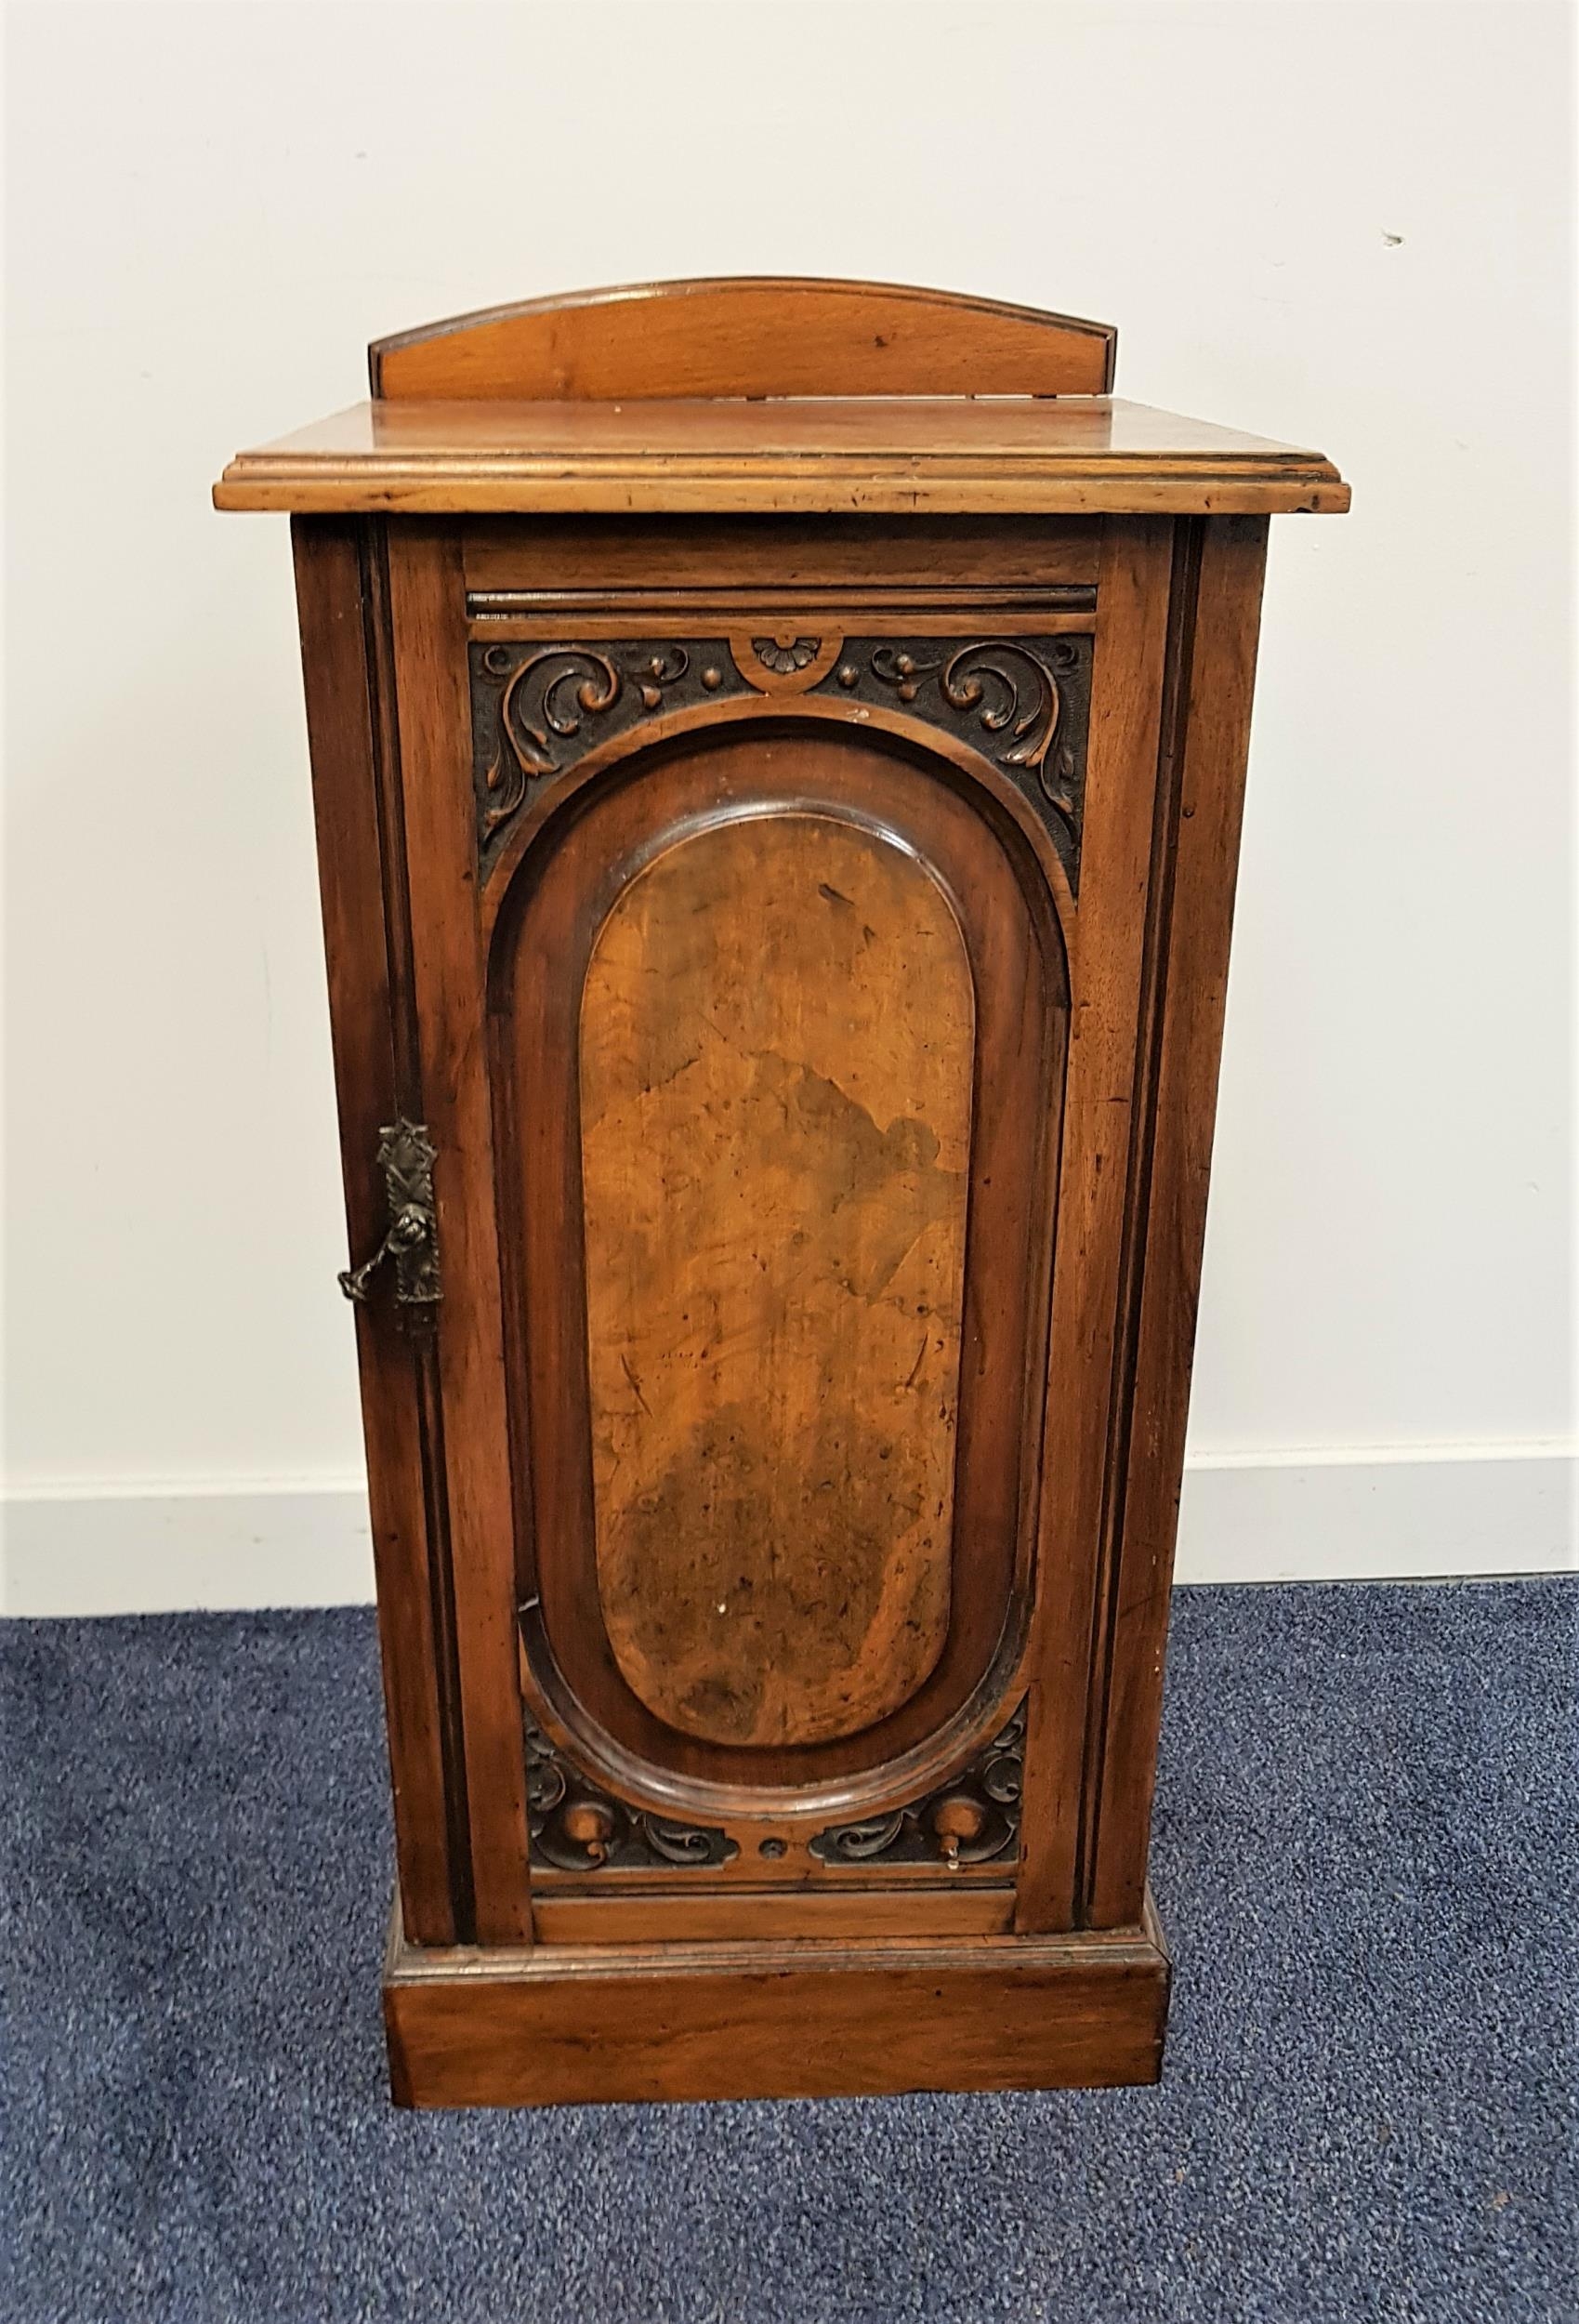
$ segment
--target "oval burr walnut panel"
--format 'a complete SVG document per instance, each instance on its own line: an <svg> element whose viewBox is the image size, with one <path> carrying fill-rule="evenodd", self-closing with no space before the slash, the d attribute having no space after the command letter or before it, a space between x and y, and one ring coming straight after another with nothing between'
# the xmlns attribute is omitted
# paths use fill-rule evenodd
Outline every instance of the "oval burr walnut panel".
<svg viewBox="0 0 1579 2324"><path fill-rule="evenodd" d="M1068 997L1067 968L1052 892L1017 795L949 743L772 710L646 743L635 735L586 777L566 777L506 878L491 944L490 1045L523 1641L531 1715L590 1777L639 1808L710 1825L758 1810L836 1820L952 1772L1001 1720L1029 1610Z"/></svg>
<svg viewBox="0 0 1579 2324"><path fill-rule="evenodd" d="M884 832L796 811L724 820L664 849L622 891L595 940L580 1011L580 1093L590 1417L599 1594L612 1654L636 1696L673 1728L717 1744L796 1746L860 1733L909 1700L938 1662L947 1635L974 1035L972 977L957 918L933 874Z"/></svg>

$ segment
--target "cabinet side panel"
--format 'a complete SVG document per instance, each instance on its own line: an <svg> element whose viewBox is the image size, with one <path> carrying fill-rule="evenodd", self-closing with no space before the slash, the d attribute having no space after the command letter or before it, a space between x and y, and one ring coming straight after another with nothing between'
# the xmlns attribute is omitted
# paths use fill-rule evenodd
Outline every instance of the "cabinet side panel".
<svg viewBox="0 0 1579 2324"><path fill-rule="evenodd" d="M439 1155L433 1174L444 1294L437 1326L444 1503L452 1576L477 1942L484 1944L528 1940L527 1830L515 1615L513 1510L507 1422L476 860L463 575L457 537L450 528L404 520L388 531L388 566L401 751L414 986L425 1116Z"/></svg>
<svg viewBox="0 0 1579 2324"><path fill-rule="evenodd" d="M1156 1021L1149 1182L1143 1209L1131 1415L1119 1487L1123 1496L1107 1611L1108 1658L1089 1839L1088 1922L1095 1927L1125 1926L1138 1917L1143 1897L1161 1705L1167 1614L1184 1452L1266 548L1267 519L1231 516L1200 523L1198 575L1182 680L1183 724L1174 742L1178 808L1160 1013Z"/></svg>
<svg viewBox="0 0 1579 2324"><path fill-rule="evenodd" d="M402 1102L392 1025L380 790L364 615L364 525L355 520L296 519L292 527L349 1248L354 1260L376 1248L386 1226L383 1184L375 1161L381 1125L393 1119ZM370 1310L358 1308L356 1322L401 1909L406 1926L432 1945L456 1942L435 1652L417 1376L413 1351Z"/></svg>
<svg viewBox="0 0 1579 2324"><path fill-rule="evenodd" d="M1143 973L1144 932L1152 838L1173 528L1170 519L1110 519L1105 525L1099 592L1079 917L1074 950L1070 1049L1047 1377L1040 1570L1033 1625L1018 1927L1021 1932L1064 1930L1074 1924L1090 1658L1127 1193L1135 1052Z"/></svg>

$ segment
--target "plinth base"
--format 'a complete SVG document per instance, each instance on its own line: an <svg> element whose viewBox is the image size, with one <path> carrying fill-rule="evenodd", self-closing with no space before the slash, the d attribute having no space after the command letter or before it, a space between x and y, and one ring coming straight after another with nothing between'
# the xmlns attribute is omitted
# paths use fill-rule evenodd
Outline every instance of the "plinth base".
<svg viewBox="0 0 1579 2324"><path fill-rule="evenodd" d="M396 1915L383 1987L393 2095L401 2106L441 2106L859 2095L1144 2084L1160 2077L1170 1967L1149 1895L1141 1928L1040 1936L431 1949L406 1945Z"/></svg>

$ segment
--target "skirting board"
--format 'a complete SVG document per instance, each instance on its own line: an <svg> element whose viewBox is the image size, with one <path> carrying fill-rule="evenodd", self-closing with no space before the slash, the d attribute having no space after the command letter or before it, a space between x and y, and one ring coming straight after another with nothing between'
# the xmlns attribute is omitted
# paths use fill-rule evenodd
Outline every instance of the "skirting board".
<svg viewBox="0 0 1579 2324"><path fill-rule="evenodd" d="M1178 1582L1420 1578L1571 1570L1579 1565L1575 1530L1579 1458L1561 1446L1532 1445L1202 1457L1186 1469L1177 1573ZM214 1484L183 1487L61 1488L7 1499L0 1554L0 1613L15 1616L72 1616L364 1603L374 1594L365 1496L360 1485Z"/></svg>
<svg viewBox="0 0 1579 2324"><path fill-rule="evenodd" d="M992 2091L1145 2084L1159 2079L1169 1997L1170 1963L1149 1893L1141 1928L1051 1935L564 1947L428 1951L403 1944L397 1921L387 1959L384 1995L393 2097L400 2106L464 2106L872 2095L912 2091Z"/></svg>

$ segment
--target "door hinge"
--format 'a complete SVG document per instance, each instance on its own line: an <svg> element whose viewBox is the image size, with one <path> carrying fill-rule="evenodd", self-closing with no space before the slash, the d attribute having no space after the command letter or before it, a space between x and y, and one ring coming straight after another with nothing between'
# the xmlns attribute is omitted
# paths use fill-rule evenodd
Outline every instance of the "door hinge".
<svg viewBox="0 0 1579 2324"><path fill-rule="evenodd" d="M437 1154L424 1125L401 1119L381 1128L377 1162L384 1177L389 1226L377 1250L357 1267L338 1273L338 1283L347 1299L365 1301L374 1274L387 1260L394 1261L396 1302L402 1307L428 1307L441 1300L433 1178Z"/></svg>

